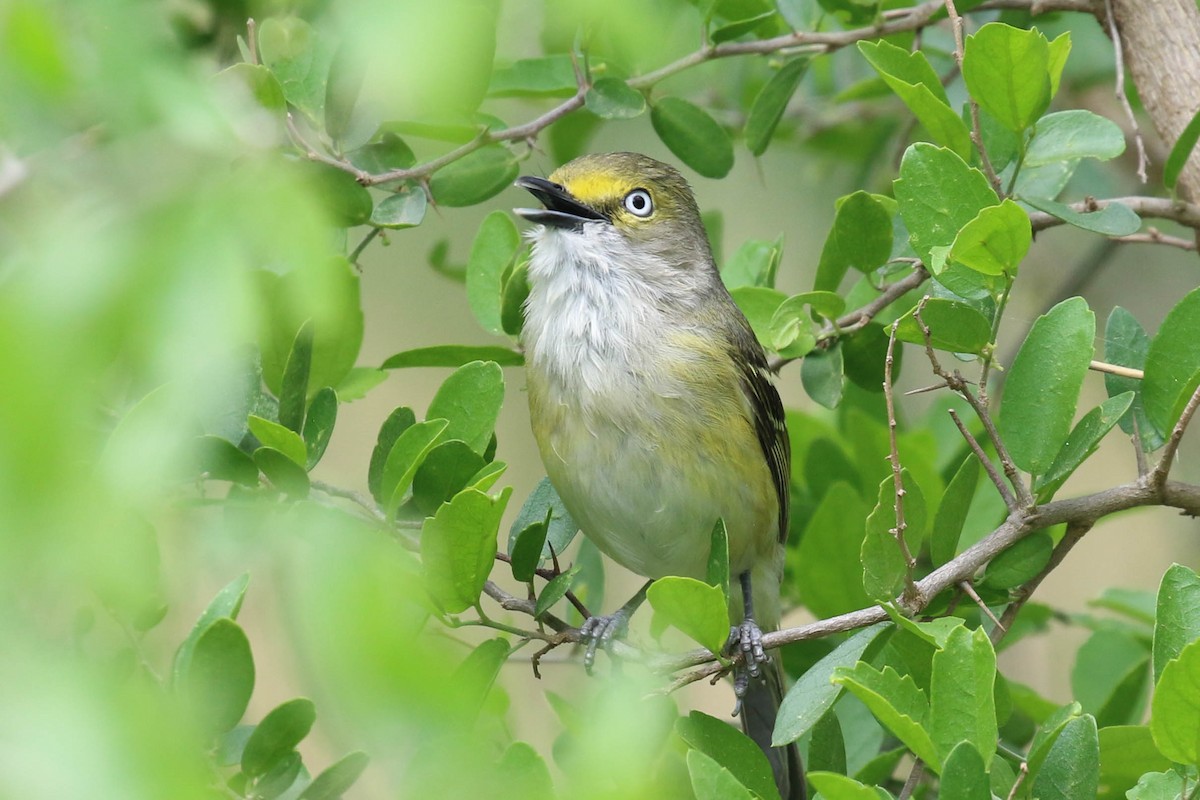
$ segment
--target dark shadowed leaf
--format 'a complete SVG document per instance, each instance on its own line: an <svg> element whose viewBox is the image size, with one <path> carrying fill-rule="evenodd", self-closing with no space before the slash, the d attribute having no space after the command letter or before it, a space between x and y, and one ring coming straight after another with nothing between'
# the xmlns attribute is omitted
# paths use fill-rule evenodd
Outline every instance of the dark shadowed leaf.
<svg viewBox="0 0 1200 800"><path fill-rule="evenodd" d="M242 771L248 776L255 777L263 775L280 761L292 754L295 748L308 734L316 718L315 706L309 699L298 698L282 704L270 711L256 727L245 746L241 760Z"/></svg>
<svg viewBox="0 0 1200 800"><path fill-rule="evenodd" d="M745 134L747 149L756 156L763 154L768 146L792 96L804 75L810 59L802 57L789 61L764 85L751 106L745 125Z"/></svg>
<svg viewBox="0 0 1200 800"><path fill-rule="evenodd" d="M734 156L731 140L726 130L702 109L678 97L663 97L651 108L651 120L654 130L674 155L702 176L712 178L724 178L733 166Z"/></svg>
<svg viewBox="0 0 1200 800"><path fill-rule="evenodd" d="M485 146L446 166L434 173L429 184L431 193L435 202L446 207L461 207L480 203L494 196L511 184L518 174L517 161L511 152L502 145L494 144Z"/></svg>

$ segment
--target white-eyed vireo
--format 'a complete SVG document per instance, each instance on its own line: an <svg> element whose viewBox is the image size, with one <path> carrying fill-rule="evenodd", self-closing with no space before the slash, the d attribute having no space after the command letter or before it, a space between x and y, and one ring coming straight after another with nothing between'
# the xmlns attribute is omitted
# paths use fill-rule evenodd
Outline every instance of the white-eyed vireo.
<svg viewBox="0 0 1200 800"><path fill-rule="evenodd" d="M744 728L769 757L784 798L803 797L804 784L795 751L770 748L771 736L783 688L778 659L766 670L760 631L778 628L784 541L788 530L789 445L782 407L762 348L720 279L691 188L675 168L637 153L615 153L580 157L555 171L548 179L521 177L516 184L530 191L545 207L515 211L535 224L523 338L532 426L549 478L582 532L614 561L649 579L672 575L705 579L712 527L722 517L727 525L731 574L738 578L731 597L732 647L743 651L746 668L735 679ZM582 631L590 640L585 658L589 666L597 645L620 633L645 590L615 615L588 620Z"/></svg>

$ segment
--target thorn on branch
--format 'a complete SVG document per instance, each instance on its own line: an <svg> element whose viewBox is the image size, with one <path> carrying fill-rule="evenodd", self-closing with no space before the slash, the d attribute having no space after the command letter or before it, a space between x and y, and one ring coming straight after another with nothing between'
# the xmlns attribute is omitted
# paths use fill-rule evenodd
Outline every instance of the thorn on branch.
<svg viewBox="0 0 1200 800"><path fill-rule="evenodd" d="M892 323L886 355L883 387L888 419L890 452L888 457L891 464L894 490L894 508L896 527L891 530L905 563L905 580L904 597L906 604L916 598L917 591L913 578L916 561L909 548L905 536L907 526L904 510L904 500L906 492L903 482L902 467L898 450L897 429L898 425L895 410L893 384L894 351L899 320Z"/></svg>

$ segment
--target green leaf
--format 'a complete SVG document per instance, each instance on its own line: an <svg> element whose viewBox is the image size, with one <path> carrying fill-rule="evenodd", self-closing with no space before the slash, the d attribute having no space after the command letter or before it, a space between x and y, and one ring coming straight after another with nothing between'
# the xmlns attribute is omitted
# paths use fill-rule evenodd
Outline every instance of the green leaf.
<svg viewBox="0 0 1200 800"><path fill-rule="evenodd" d="M1118 125L1105 118L1086 110L1078 109L1051 113L1037 121L1034 134L1027 147L1023 166L1032 167L1054 162L1090 158L1109 160L1123 153L1125 148L1125 137Z"/></svg>
<svg viewBox="0 0 1200 800"><path fill-rule="evenodd" d="M524 362L523 355L518 351L505 347L481 345L441 345L403 351L387 358L379 368L390 369L420 367L459 367L474 361L491 361L503 366L522 366Z"/></svg>
<svg viewBox="0 0 1200 800"><path fill-rule="evenodd" d="M255 683L255 669L248 639L240 627L230 617L219 617L207 626L196 640L191 656L178 677L177 688L196 716L201 731L209 737L230 730L238 723L247 707Z"/></svg>
<svg viewBox="0 0 1200 800"><path fill-rule="evenodd" d="M727 769L712 758L700 751L694 749L687 752L686 761L693 791L697 800L752 800L755 796Z"/></svg>
<svg viewBox="0 0 1200 800"><path fill-rule="evenodd" d="M929 731L940 754L948 760L960 741L970 742L986 769L991 764L997 741L997 720L994 693L996 674L996 657L992 644L982 629L971 631L964 627L955 627L940 650L933 655L930 701Z"/></svg>
<svg viewBox="0 0 1200 800"><path fill-rule="evenodd" d="M863 523L869 510L857 491L844 482L838 481L830 485L810 519L798 546L793 564L799 598L810 611L820 619L870 606L871 600L863 589L860 553L863 541Z"/></svg>
<svg viewBox="0 0 1200 800"><path fill-rule="evenodd" d="M714 759L720 759L720 764L737 780L740 785L749 789L759 798L778 798L779 794L774 782L770 765L762 751L752 740L728 723L698 711L691 711L688 716L678 718L675 723L675 731L690 748Z"/></svg>
<svg viewBox="0 0 1200 800"><path fill-rule="evenodd" d="M1130 800L1183 800L1181 793L1182 787L1182 781L1180 775L1172 770L1144 774L1139 778L1135 787L1129 790L1125 796Z"/></svg>
<svg viewBox="0 0 1200 800"><path fill-rule="evenodd" d="M1200 576L1188 567L1178 564L1172 564L1165 573L1159 586L1154 625L1153 650L1154 678L1157 684L1166 665L1181 654L1185 646L1200 638Z"/></svg>
<svg viewBox="0 0 1200 800"><path fill-rule="evenodd" d="M892 216L881 202L867 192L858 191L838 200L834 222L823 247L813 288L819 291L836 291L848 269L852 267L867 274L887 262L893 250L893 227Z"/></svg>
<svg viewBox="0 0 1200 800"><path fill-rule="evenodd" d="M900 318L896 334L897 340L925 347L926 341L921 322L929 329L929 344L936 349L959 353L979 353L991 342L991 326L987 318L975 308L967 303L941 298L927 298L920 310L920 321L916 319L917 308L915 307Z"/></svg>
<svg viewBox="0 0 1200 800"><path fill-rule="evenodd" d="M338 800L359 778L369 762L369 757L365 752L357 751L349 754L320 773L305 789L299 796L297 800Z"/></svg>
<svg viewBox="0 0 1200 800"><path fill-rule="evenodd" d="M702 109L678 97L663 97L651 108L651 123L658 136L673 154L703 177L720 178L725 177L733 166L734 156L731 140L726 130Z"/></svg>
<svg viewBox="0 0 1200 800"><path fill-rule="evenodd" d="M459 368L444 381L429 406L426 419L442 418L449 421L445 438L462 440L478 453L483 454L491 439L504 397L504 379L500 366L494 362L474 361Z"/></svg>
<svg viewBox="0 0 1200 800"><path fill-rule="evenodd" d="M1049 561L1054 545L1053 538L1045 531L1038 531L1027 536L996 556L988 565L984 574L984 580L989 588L1004 590L1014 588L1036 576Z"/></svg>
<svg viewBox="0 0 1200 800"><path fill-rule="evenodd" d="M548 520L545 547L541 555L542 560L551 558L552 554L563 554L578 531L578 525L574 521L548 478L543 478L527 498L510 529L508 545L508 553L513 554L518 535L529 526L539 522L544 523Z"/></svg>
<svg viewBox="0 0 1200 800"><path fill-rule="evenodd" d="M552 800L555 796L552 780L546 765L540 754L530 745L518 741L509 745L496 766L495 777L498 786L503 786L508 793L507 797L525 800Z"/></svg>
<svg viewBox="0 0 1200 800"><path fill-rule="evenodd" d="M502 334L502 284L504 273L512 264L520 247L520 237L516 227L506 212L496 211L488 215L481 224L472 246L467 268L467 296L472 312L482 327L490 333Z"/></svg>
<svg viewBox="0 0 1200 800"><path fill-rule="evenodd" d="M864 590L874 600L884 602L892 601L903 590L906 571L906 564L896 537L892 532L897 526L894 481L891 474L879 484L877 504L866 519L866 528L861 551ZM901 474L905 493L903 504L906 529L904 533L907 545L912 553L918 553L924 537L926 516L923 492L906 468Z"/></svg>
<svg viewBox="0 0 1200 800"><path fill-rule="evenodd" d="M691 578L670 576L657 580L648 588L647 597L656 614L715 654L721 653L729 634L729 619L726 596L721 589Z"/></svg>
<svg viewBox="0 0 1200 800"><path fill-rule="evenodd" d="M806 775L810 782L824 800L879 800L887 794L881 794L882 790L877 788L869 787L849 777L835 773L815 771Z"/></svg>
<svg viewBox="0 0 1200 800"><path fill-rule="evenodd" d="M424 459L437 443L445 439L449 423L444 419L433 419L408 426L395 440L383 465L379 484L380 504L388 515L394 515Z"/></svg>
<svg viewBox="0 0 1200 800"><path fill-rule="evenodd" d="M973 453L968 453L946 487L934 518L930 543L930 556L935 566L939 566L951 560L957 554L959 541L975 491L979 483L980 463Z"/></svg>
<svg viewBox="0 0 1200 800"><path fill-rule="evenodd" d="M510 336L519 337L524 325L525 303L531 290L528 278L528 263L523 261L513 268L504 283L501 306L501 322L504 332Z"/></svg>
<svg viewBox="0 0 1200 800"><path fill-rule="evenodd" d="M1092 357L1095 332L1095 316L1083 298L1075 297L1060 303L1037 319L1010 368L1000 410L999 427L1014 461L1019 468L1031 473L1044 473L1052 464L1068 435L1082 383Z"/></svg>
<svg viewBox="0 0 1200 800"><path fill-rule="evenodd" d="M369 221L373 207L373 201L367 189L360 185L354 176L339 168L323 163L306 161L296 164L294 168L311 187L313 197L318 198L328 214L332 223L343 228L349 228L365 224Z"/></svg>
<svg viewBox="0 0 1200 800"><path fill-rule="evenodd" d="M522 529L517 535L511 547L511 567L514 578L519 581L526 583L532 581L537 568L540 564L543 550L545 546L548 527L545 521L538 521L531 524Z"/></svg>
<svg viewBox="0 0 1200 800"><path fill-rule="evenodd" d="M838 669L851 667L864 657L864 652L891 628L887 623L879 623L856 633L807 670L788 691L780 706L772 739L773 746L781 747L797 740L809 732L835 703L843 691L842 687L831 682L831 678Z"/></svg>
<svg viewBox="0 0 1200 800"><path fill-rule="evenodd" d="M280 761L293 753L297 745L309 734L316 717L315 707L309 699L298 698L281 704L268 713L256 727L246 743L241 760L242 772L249 777L262 776Z"/></svg>
<svg viewBox="0 0 1200 800"><path fill-rule="evenodd" d="M817 330L813 313L821 313L826 319L835 320L840 312L828 313L835 309L844 309L844 299L831 292L810 292L792 296L778 306L771 318L769 345L778 352L799 357L805 355L815 347ZM818 312L818 306L824 310Z"/></svg>
<svg viewBox="0 0 1200 800"><path fill-rule="evenodd" d="M718 518L710 535L710 549L706 569L706 582L710 585L720 588L726 597L730 596L729 586L730 578L728 534L723 518Z"/></svg>
<svg viewBox="0 0 1200 800"><path fill-rule="evenodd" d="M972 743L964 740L958 743L949 754L943 767L939 785L941 796L962 800L991 800L992 796L985 764L979 753Z"/></svg>
<svg viewBox="0 0 1200 800"><path fill-rule="evenodd" d="M258 52L264 66L276 76L287 101L302 111L314 122L323 121L327 78L333 57L332 43L325 38L317 35L305 21L297 17L268 17L258 25Z"/></svg>
<svg viewBox="0 0 1200 800"><path fill-rule="evenodd" d="M1096 716L1099 723L1107 717L1117 716L1109 722L1126 722L1132 711L1140 718L1149 670L1149 653L1146 644L1125 631L1111 628L1096 630L1077 652L1075 664L1071 674L1072 692L1084 710Z"/></svg>
<svg viewBox="0 0 1200 800"><path fill-rule="evenodd" d="M412 409L405 407L398 407L392 411L381 427L377 439L369 464L368 479L368 487L371 495L381 506L390 497L383 493L381 485L386 462L396 441L402 433L416 422Z"/></svg>
<svg viewBox="0 0 1200 800"><path fill-rule="evenodd" d="M918 757L922 759L936 772L940 772L941 760L927 728L929 707L925 693L916 685L911 676L901 677L892 666L885 666L881 673L869 664L859 662L852 670L843 667L836 670L832 679L835 684L844 686L863 702L882 724L886 727Z"/></svg>
<svg viewBox="0 0 1200 800"><path fill-rule="evenodd" d="M1109 399L1086 414L1075 426L1049 469L1034 483L1040 502L1048 502L1079 465L1095 452L1103 438L1129 410L1134 400L1134 392L1126 392Z"/></svg>
<svg viewBox="0 0 1200 800"><path fill-rule="evenodd" d="M585 96L585 107L598 117L609 120L634 118L644 113L646 106L645 96L640 92L630 87L625 81L615 77L608 76L599 78L594 82Z"/></svg>
<svg viewBox="0 0 1200 800"><path fill-rule="evenodd" d="M575 565L565 573L557 575L547 583L537 598L534 613L534 618L539 619L555 605L567 593L579 571L579 566Z"/></svg>
<svg viewBox="0 0 1200 800"><path fill-rule="evenodd" d="M771 340L772 322L775 314L787 297L778 290L760 286L738 286L729 291L732 297L746 318L759 342L769 344Z"/></svg>
<svg viewBox="0 0 1200 800"><path fill-rule="evenodd" d="M1011 200L1005 199L1000 205L986 207L960 230L950 250L949 258L978 272L989 275L1015 275L1031 244L1032 232L1029 218L1023 209Z"/></svg>
<svg viewBox="0 0 1200 800"><path fill-rule="evenodd" d="M1150 344L1150 339L1140 324L1132 314L1120 306L1114 306L1106 323L1104 356L1107 363L1143 370ZM1136 394L1131 408L1117 423L1125 433L1132 434L1136 428L1142 441L1142 447L1147 453L1155 450L1164 444L1163 435L1149 420L1144 408L1142 380L1107 374L1103 377L1108 395L1112 397L1131 391Z"/></svg>
<svg viewBox="0 0 1200 800"><path fill-rule="evenodd" d="M329 386L318 391L309 407L303 426L303 437L307 458L305 468L311 470L319 462L326 450L336 422L338 403L337 393Z"/></svg>
<svg viewBox="0 0 1200 800"><path fill-rule="evenodd" d="M801 363L801 380L807 394L816 402L828 408L836 408L841 401L844 389L844 366L841 348L839 342L825 350L816 350L805 356Z"/></svg>
<svg viewBox="0 0 1200 800"><path fill-rule="evenodd" d="M1062 73L1069 55L1072 45L1070 32L1064 32L1049 42L1049 65L1048 69L1051 85L1051 97L1055 96L1059 88Z"/></svg>
<svg viewBox="0 0 1200 800"><path fill-rule="evenodd" d="M1049 43L1040 31L1019 29L1000 23L988 23L974 34L966 38L962 66L963 78L973 99L997 120L1014 132L1020 132L1034 123L1048 107L1051 98L1050 61Z"/></svg>
<svg viewBox="0 0 1200 800"><path fill-rule="evenodd" d="M858 42L858 49L936 141L948 147L965 159L970 158L972 147L969 132L961 116L950 109L943 85L921 50L911 51L882 40L872 42Z"/></svg>
<svg viewBox="0 0 1200 800"><path fill-rule="evenodd" d="M727 288L731 290L742 287L760 287L773 288L776 274L782 253L782 236L773 241L759 240L749 240L743 244L721 270L721 277Z"/></svg>
<svg viewBox="0 0 1200 800"><path fill-rule="evenodd" d="M197 437L195 452L197 467L199 471L206 474L209 480L218 480L229 481L250 487L257 486L259 473L251 457L225 438L212 435Z"/></svg>
<svg viewBox="0 0 1200 800"><path fill-rule="evenodd" d="M390 229L404 229L420 225L424 218L427 206L427 198L424 190L419 187L407 186L404 189L388 196L375 206L371 214L370 223L376 227Z"/></svg>
<svg viewBox="0 0 1200 800"><path fill-rule="evenodd" d="M280 797L295 784L303 766L302 759L298 752L292 752L281 759L266 773L253 782L253 796L262 800L274 800Z"/></svg>
<svg viewBox="0 0 1200 800"><path fill-rule="evenodd" d="M1184 129L1172 147L1164 166L1163 175L1164 186L1173 192L1180 175L1191 155L1200 136L1200 110L1198 110Z"/></svg>
<svg viewBox="0 0 1200 800"><path fill-rule="evenodd" d="M483 491L489 490L504 473L507 469L507 465L504 461L495 460L488 463L473 476L468 483L468 486Z"/></svg>
<svg viewBox="0 0 1200 800"><path fill-rule="evenodd" d="M836 712L831 710L823 715L812 729L806 760L805 769L813 771L830 771L842 774L847 773L846 744L840 720Z"/></svg>
<svg viewBox="0 0 1200 800"><path fill-rule="evenodd" d="M212 623L221 618L236 619L242 605L249 580L249 573L243 573L222 588L204 610L200 617L176 652L173 660L171 681L173 686L178 686L189 668L197 641Z"/></svg>
<svg viewBox="0 0 1200 800"><path fill-rule="evenodd" d="M461 440L452 439L442 442L429 451L413 477L413 501L418 511L426 516L433 515L443 502L449 501L460 491L468 486L469 482L485 465L484 459Z"/></svg>
<svg viewBox="0 0 1200 800"><path fill-rule="evenodd" d="M389 373L380 369L361 367L354 367L348 371L344 378L339 382L336 388L337 395L340 402L347 403L364 398L370 390L374 388L387 379Z"/></svg>
<svg viewBox="0 0 1200 800"><path fill-rule="evenodd" d="M307 456L305 442L299 434L275 422L253 415L249 415L248 420L250 430L253 434L264 446L272 448L281 452L298 465L302 467L306 466Z"/></svg>
<svg viewBox="0 0 1200 800"><path fill-rule="evenodd" d="M1081 717L1083 712L1079 703L1073 702L1055 710L1044 719L1029 746L1028 753L1029 778L1034 780L1061 733L1068 724Z"/></svg>
<svg viewBox="0 0 1200 800"><path fill-rule="evenodd" d="M1101 796L1123 796L1126 791L1134 787L1140 776L1147 772L1164 771L1170 769L1170 762L1157 750L1148 725L1129 725L1104 727L1099 729Z"/></svg>
<svg viewBox="0 0 1200 800"><path fill-rule="evenodd" d="M745 126L745 137L748 150L755 156L763 155L768 146L792 96L795 92L807 69L809 62L809 58L801 57L789 61L782 66L761 89L750 107Z"/></svg>
<svg viewBox="0 0 1200 800"><path fill-rule="evenodd" d="M289 456L272 447L260 447L253 455L255 464L275 487L293 499L299 499L307 496L310 486L309 478L304 466L296 462Z"/></svg>
<svg viewBox="0 0 1200 800"><path fill-rule="evenodd" d="M901 163L899 178L893 183L900 214L909 233L911 243L918 256L927 264L932 263L930 252L933 247L948 247L952 245L960 230L984 208L998 204L999 200L981 171L968 166L954 151L924 143L915 143L907 148Z"/></svg>
<svg viewBox="0 0 1200 800"><path fill-rule="evenodd" d="M714 45L735 40L760 28L768 21L775 17L774 8L747 18L739 19L717 28L710 33L710 40Z"/></svg>
<svg viewBox="0 0 1200 800"><path fill-rule="evenodd" d="M492 73L488 93L489 97L569 97L577 91L577 81L572 58L564 53L542 57L517 60L509 66L496 68Z"/></svg>
<svg viewBox="0 0 1200 800"><path fill-rule="evenodd" d="M1200 288L1189 293L1168 313L1147 352L1142 390L1146 413L1150 421L1158 430L1166 432L1172 429L1196 385L1195 379L1200 369Z"/></svg>
<svg viewBox="0 0 1200 800"><path fill-rule="evenodd" d="M385 131L375 141L347 153L348 160L359 169L374 175L379 175L397 170L412 168L416 162L416 156L406 142L394 133Z"/></svg>
<svg viewBox="0 0 1200 800"><path fill-rule="evenodd" d="M1108 236L1124 236L1137 232L1141 226L1141 219L1128 207L1116 201L1109 201L1100 209L1088 212L1079 212L1066 205L1050 199L1021 193L1019 198L1027 204L1079 228Z"/></svg>
<svg viewBox="0 0 1200 800"><path fill-rule="evenodd" d="M460 207L474 205L491 198L510 185L518 175L518 161L507 148L498 144L484 146L436 171L428 184L435 203L447 207Z"/></svg>
<svg viewBox="0 0 1200 800"><path fill-rule="evenodd" d="M243 91L248 90L255 101L266 110L282 114L286 109L286 102L281 85L277 79L266 67L249 63L239 63L226 68L214 76L214 82L225 88L240 87Z"/></svg>
<svg viewBox="0 0 1200 800"><path fill-rule="evenodd" d="M449 614L460 613L475 605L491 570L497 550L496 535L501 518L512 489L507 487L498 495L493 497L474 489L466 489L441 506L435 515L426 519L421 530L420 549L428 588L431 594Z"/></svg>
<svg viewBox="0 0 1200 800"><path fill-rule="evenodd" d="M1096 721L1090 714L1073 719L1065 725L1055 741L1037 775L1033 787L1034 796L1044 800L1089 800L1097 796L1100 764L1100 753Z"/></svg>
<svg viewBox="0 0 1200 800"><path fill-rule="evenodd" d="M494 638L475 646L466 657L449 675L447 685L454 687L454 691L449 697L443 712L447 729L466 731L474 727L503 665L513 651L503 638Z"/></svg>

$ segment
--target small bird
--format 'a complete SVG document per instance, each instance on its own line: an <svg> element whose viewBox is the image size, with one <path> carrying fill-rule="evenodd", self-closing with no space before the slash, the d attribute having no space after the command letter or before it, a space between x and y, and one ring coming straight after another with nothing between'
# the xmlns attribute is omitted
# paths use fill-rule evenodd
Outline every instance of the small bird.
<svg viewBox="0 0 1200 800"><path fill-rule="evenodd" d="M549 479L583 533L614 561L651 580L670 575L705 579L711 532L718 519L726 522L732 577L730 653L742 653L734 684L744 730L767 754L783 798L804 798L804 781L795 747L771 748L771 737L783 689L783 673L762 648L762 631L779 627L780 587L788 522L790 451L783 410L761 345L721 281L691 188L676 168L638 153L585 155L561 167L548 178L520 177L515 184L531 192L544 207L514 211L537 226L531 230L530 285L523 335L532 427ZM588 644L584 660L589 669L597 646L623 634L630 615L645 597L646 586L616 614L588 619L581 630Z"/></svg>

